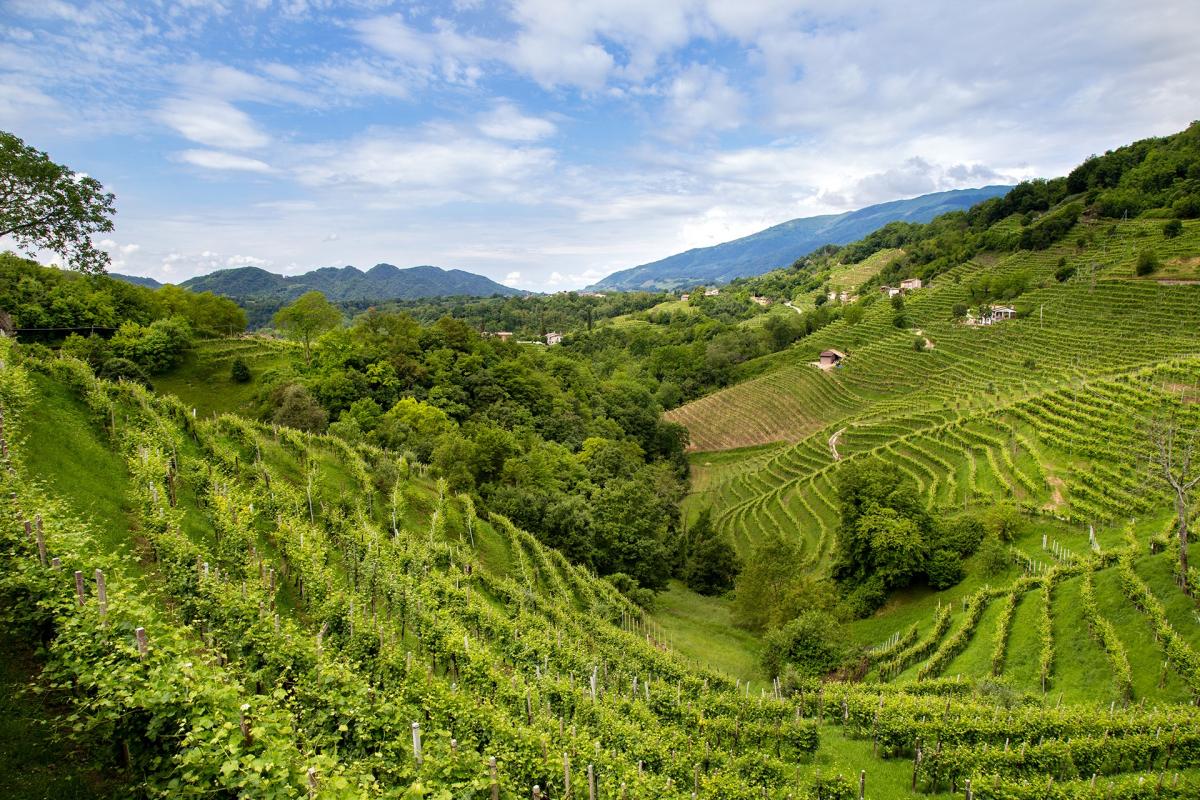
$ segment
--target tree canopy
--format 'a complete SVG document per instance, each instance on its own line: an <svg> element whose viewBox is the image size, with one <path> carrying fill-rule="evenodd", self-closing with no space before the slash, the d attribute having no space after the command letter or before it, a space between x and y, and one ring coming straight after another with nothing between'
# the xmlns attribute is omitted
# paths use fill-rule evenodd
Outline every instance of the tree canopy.
<svg viewBox="0 0 1200 800"><path fill-rule="evenodd" d="M306 293L298 298L291 304L279 310L274 317L274 323L290 337L299 341L303 344L306 362L311 362L311 342L320 334L337 326L342 320L342 313L325 298L321 292L315 290Z"/></svg>
<svg viewBox="0 0 1200 800"><path fill-rule="evenodd" d="M111 261L108 255L91 242L91 234L108 232L113 229L112 216L115 212L113 194L104 191L102 184L93 177L81 174L51 160L47 154L28 145L12 133L0 130L0 236L10 236L27 255L32 256L39 250L49 250L62 256L70 268L86 273L104 273Z"/></svg>

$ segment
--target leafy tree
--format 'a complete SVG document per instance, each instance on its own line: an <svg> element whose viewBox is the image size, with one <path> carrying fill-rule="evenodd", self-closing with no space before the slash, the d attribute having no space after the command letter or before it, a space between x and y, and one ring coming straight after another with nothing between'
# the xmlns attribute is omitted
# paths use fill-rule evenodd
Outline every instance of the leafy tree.
<svg viewBox="0 0 1200 800"><path fill-rule="evenodd" d="M893 508L875 507L859 518L857 525L858 536L869 543L871 558L871 571L882 579L885 587L891 589L909 585L915 577L923 572L928 554L924 533L914 521Z"/></svg>
<svg viewBox="0 0 1200 800"><path fill-rule="evenodd" d="M683 577L688 586L700 594L709 595L721 594L733 588L741 564L731 541L713 528L711 521L711 510L705 507L689 530L691 544L684 568Z"/></svg>
<svg viewBox="0 0 1200 800"><path fill-rule="evenodd" d="M819 610L809 610L766 635L760 659L764 672L771 677L779 676L786 666L792 665L802 676L820 677L838 668L847 657L846 638L836 620L829 613Z"/></svg>
<svg viewBox="0 0 1200 800"><path fill-rule="evenodd" d="M796 540L773 530L761 538L736 579L733 612L735 623L752 631L761 632L777 626L799 614L804 608L827 608L832 595L806 576L802 549Z"/></svg>
<svg viewBox="0 0 1200 800"><path fill-rule="evenodd" d="M304 294L291 304L279 310L274 317L274 324L286 332L289 337L301 341L304 347L306 363L311 363L311 341L322 333L340 324L342 320L342 314L335 306L328 302L322 293L314 290Z"/></svg>
<svg viewBox="0 0 1200 800"><path fill-rule="evenodd" d="M246 383L250 381L252 376L249 368L244 359L239 357L234 359L231 365L230 374L231 380L236 383Z"/></svg>
<svg viewBox="0 0 1200 800"><path fill-rule="evenodd" d="M916 352L924 352L926 348L926 343L924 337L919 336L914 339L913 347Z"/></svg>
<svg viewBox="0 0 1200 800"><path fill-rule="evenodd" d="M937 589L945 589L955 585L961 581L964 576L964 569L961 557L954 551L947 549L937 549L932 552L928 560L926 570L930 587Z"/></svg>
<svg viewBox="0 0 1200 800"><path fill-rule="evenodd" d="M146 386L150 385L146 371L138 364L128 358L117 357L106 360L101 366L98 375L109 380L129 380Z"/></svg>
<svg viewBox="0 0 1200 800"><path fill-rule="evenodd" d="M41 249L52 251L64 257L71 268L86 273L104 273L110 262L109 255L92 245L91 234L113 231L114 198L95 178L77 173L65 166L51 161L47 154L28 145L11 133L0 130L0 237L10 236L24 252L31 256Z"/></svg>
<svg viewBox="0 0 1200 800"><path fill-rule="evenodd" d="M275 408L273 419L275 423L307 431L320 431L325 427L327 420L327 413L302 384L292 383L281 387L274 392L272 400Z"/></svg>
<svg viewBox="0 0 1200 800"><path fill-rule="evenodd" d="M1160 263L1158 257L1152 250L1147 249L1140 252L1137 259L1135 269L1136 275L1141 276L1146 276L1151 274L1158 270Z"/></svg>
<svg viewBox="0 0 1200 800"><path fill-rule="evenodd" d="M1164 224L1163 229L1163 234L1166 239L1174 238L1180 235L1183 229L1182 222L1178 219L1171 219Z"/></svg>
<svg viewBox="0 0 1200 800"><path fill-rule="evenodd" d="M437 407L410 397L401 399L380 418L376 434L381 444L396 451L411 450L421 462L428 463L439 438L456 427L446 413Z"/></svg>
<svg viewBox="0 0 1200 800"><path fill-rule="evenodd" d="M979 551L979 564L985 575L994 576L1003 573L1009 565L1009 556L1005 546L995 535L988 535L984 539Z"/></svg>

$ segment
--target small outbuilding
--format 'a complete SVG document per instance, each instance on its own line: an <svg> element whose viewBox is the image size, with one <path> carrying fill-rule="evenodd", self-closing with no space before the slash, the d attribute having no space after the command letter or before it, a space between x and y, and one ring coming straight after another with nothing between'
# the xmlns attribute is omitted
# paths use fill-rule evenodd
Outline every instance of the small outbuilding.
<svg viewBox="0 0 1200 800"><path fill-rule="evenodd" d="M557 345L561 343L563 339L563 334L556 332L549 332L545 334L545 341L547 345Z"/></svg>
<svg viewBox="0 0 1200 800"><path fill-rule="evenodd" d="M921 278L909 278L901 281L900 285L900 289L904 291L909 291L923 288L923 284Z"/></svg>
<svg viewBox="0 0 1200 800"><path fill-rule="evenodd" d="M514 333L507 331L499 331L494 334L494 336L505 342L509 341L512 337Z"/></svg>
<svg viewBox="0 0 1200 800"><path fill-rule="evenodd" d="M844 353L835 349L828 349L821 352L819 356L819 364L821 368L826 369L837 366L845 357Z"/></svg>

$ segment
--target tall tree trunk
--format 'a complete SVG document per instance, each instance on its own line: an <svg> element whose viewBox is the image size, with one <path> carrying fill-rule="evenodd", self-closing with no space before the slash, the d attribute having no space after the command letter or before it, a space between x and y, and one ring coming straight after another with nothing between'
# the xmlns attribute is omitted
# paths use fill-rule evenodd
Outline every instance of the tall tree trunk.
<svg viewBox="0 0 1200 800"><path fill-rule="evenodd" d="M1191 594L1190 590L1188 573L1189 569L1188 554L1188 542L1187 505L1185 492L1176 487L1176 506L1179 523L1178 535L1179 539L1179 566L1180 570L1179 585L1186 594Z"/></svg>

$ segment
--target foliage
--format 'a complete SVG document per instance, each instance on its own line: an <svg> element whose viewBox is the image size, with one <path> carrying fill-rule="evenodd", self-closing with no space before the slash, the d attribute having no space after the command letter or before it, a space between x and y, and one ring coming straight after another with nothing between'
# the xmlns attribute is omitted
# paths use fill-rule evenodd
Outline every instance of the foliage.
<svg viewBox="0 0 1200 800"><path fill-rule="evenodd" d="M781 675L785 666L792 666L802 675L816 677L823 676L839 667L847 655L844 636L837 621L826 612L817 610L806 611L782 626L771 631L765 636L761 659L763 670L767 675L776 676Z"/></svg>
<svg viewBox="0 0 1200 800"><path fill-rule="evenodd" d="M322 333L340 324L342 320L342 313L325 299L324 295L314 290L302 295L289 305L276 312L273 319L275 325L291 337L303 343L306 361L311 361L311 345L313 340Z"/></svg>
<svg viewBox="0 0 1200 800"><path fill-rule="evenodd" d="M230 373L230 379L236 383L248 383L252 378L251 371L243 358L237 357L231 362Z"/></svg>
<svg viewBox="0 0 1200 800"><path fill-rule="evenodd" d="M0 238L8 236L30 256L40 250L49 250L65 258L69 267L84 273L103 273L110 262L109 255L92 244L91 235L113 231L114 195L104 191L101 183L92 176L77 173L64 165L52 162L47 154L28 145L11 133L0 130Z"/></svg>
<svg viewBox="0 0 1200 800"><path fill-rule="evenodd" d="M952 550L944 549L937 549L930 554L926 568L929 583L931 587L939 590L949 588L957 584L963 579L965 572L961 556Z"/></svg>
<svg viewBox="0 0 1200 800"><path fill-rule="evenodd" d="M1135 274L1139 276L1146 276L1152 274L1158 270L1161 265L1157 254L1152 250L1147 249L1139 252L1135 266Z"/></svg>
<svg viewBox="0 0 1200 800"><path fill-rule="evenodd" d="M1164 238L1171 239L1177 237L1182 233L1183 227L1181 221L1177 218L1166 221L1163 226L1162 230Z"/></svg>
<svg viewBox="0 0 1200 800"><path fill-rule="evenodd" d="M738 625L754 631L762 632L782 624L798 615L804 609L828 607L828 595L805 574L803 555L795 539L775 531L763 537L754 549L737 578L733 614Z"/></svg>
<svg viewBox="0 0 1200 800"><path fill-rule="evenodd" d="M728 537L715 531L711 522L711 510L705 508L689 529L689 549L683 571L683 578L689 587L700 594L709 595L723 594L733 588L740 565L740 561Z"/></svg>

